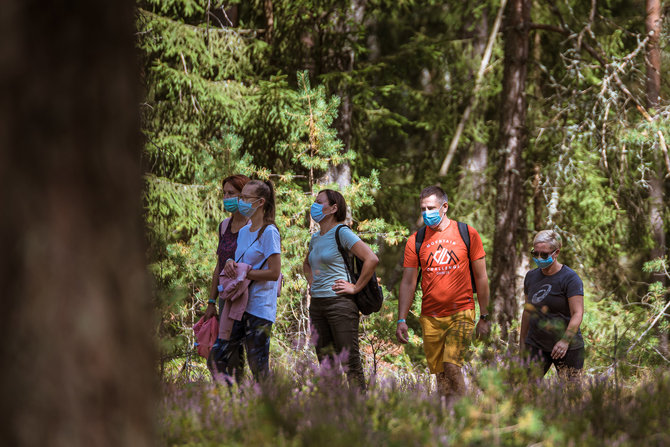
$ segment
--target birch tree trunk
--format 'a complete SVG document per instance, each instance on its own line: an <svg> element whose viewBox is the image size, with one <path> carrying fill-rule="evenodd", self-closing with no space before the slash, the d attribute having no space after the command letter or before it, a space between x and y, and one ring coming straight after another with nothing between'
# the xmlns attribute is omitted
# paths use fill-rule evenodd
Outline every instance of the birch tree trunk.
<svg viewBox="0 0 670 447"><path fill-rule="evenodd" d="M504 49L504 69L501 102L502 108L500 126L500 150L501 156L497 180L496 216L492 262L493 269L492 284L492 294L496 317L502 328L503 337L507 337L508 329L511 321L518 317L521 297L517 296L517 283L516 270L520 260L517 255L517 243L523 230L521 223L523 200L523 191L522 187L524 171L522 153L526 145L526 101L525 90L529 49L529 31L531 0L510 0L507 7L504 31L505 44Z"/></svg>
<svg viewBox="0 0 670 447"><path fill-rule="evenodd" d="M154 363L149 292L145 269L141 200L138 75L135 65L134 32L134 1L46 3L29 0L5 0L0 15L0 84L4 86L0 110L0 202L4 210L0 225L0 285L4 311L0 312L0 359L0 396L0 444L10 446L152 446L153 428Z"/></svg>

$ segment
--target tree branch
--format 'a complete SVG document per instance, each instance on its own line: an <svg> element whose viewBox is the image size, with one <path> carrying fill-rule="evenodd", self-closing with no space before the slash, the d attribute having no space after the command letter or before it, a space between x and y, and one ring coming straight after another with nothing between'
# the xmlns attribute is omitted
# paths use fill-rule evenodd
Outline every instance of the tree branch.
<svg viewBox="0 0 670 447"><path fill-rule="evenodd" d="M495 38L500 28L501 23L504 10L506 4L506 0L501 0L501 4L495 20L493 28L489 36L486 49L481 61L480 66L478 71L472 96L469 103L464 112L458 125L449 147L447 154L441 166L439 173L440 176L445 176L453 159L461 136L472 110L476 107L478 100L478 93L480 89L484 73L488 65L490 59Z"/></svg>
<svg viewBox="0 0 670 447"><path fill-rule="evenodd" d="M615 84L624 95L635 104L635 106L645 119L649 122L653 122L654 118L650 115L646 109L630 91L623 82L618 74L644 47L650 38L652 31L643 40L639 42L637 48L622 59L623 63L614 69L608 78L613 79ZM568 37L577 36L567 28L544 24L530 23L528 29L535 30L544 30L558 33ZM607 60L606 56L602 55L586 42L581 42L582 47L589 54L607 71L613 64ZM667 172L670 177L670 158L663 133L659 130L657 133L659 141L659 145L665 162ZM603 81L607 82L607 78Z"/></svg>

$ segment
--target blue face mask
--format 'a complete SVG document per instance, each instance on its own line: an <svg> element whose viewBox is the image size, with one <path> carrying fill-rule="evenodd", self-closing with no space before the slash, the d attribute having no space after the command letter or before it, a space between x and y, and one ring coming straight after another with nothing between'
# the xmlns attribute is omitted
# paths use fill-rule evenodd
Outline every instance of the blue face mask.
<svg viewBox="0 0 670 447"><path fill-rule="evenodd" d="M223 202L225 211L230 212L236 212L238 209L238 198L236 197L232 197L230 198L224 198Z"/></svg>
<svg viewBox="0 0 670 447"><path fill-rule="evenodd" d="M442 221L442 217L439 213L439 209L435 210L431 210L423 211L422 214L423 220L426 225L431 227L439 225Z"/></svg>
<svg viewBox="0 0 670 447"><path fill-rule="evenodd" d="M552 265L554 261L552 256L550 256L546 259L542 259L534 257L532 258L533 260L539 268L543 269L548 267Z"/></svg>
<svg viewBox="0 0 670 447"><path fill-rule="evenodd" d="M323 205L315 202L311 205L310 210L310 214L313 220L318 223L326 216L323 212Z"/></svg>
<svg viewBox="0 0 670 447"><path fill-rule="evenodd" d="M255 201L260 200L258 199L252 202L246 202L240 199L238 202L238 211L244 216L248 218L249 218L253 215L257 208L253 208L252 205Z"/></svg>

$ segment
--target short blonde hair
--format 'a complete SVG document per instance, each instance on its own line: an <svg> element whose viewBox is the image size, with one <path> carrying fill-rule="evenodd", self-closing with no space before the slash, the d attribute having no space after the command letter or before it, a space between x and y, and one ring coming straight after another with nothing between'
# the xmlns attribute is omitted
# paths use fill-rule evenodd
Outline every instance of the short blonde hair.
<svg viewBox="0 0 670 447"><path fill-rule="evenodd" d="M559 234L553 230L542 230L536 234L533 241L533 245L540 243L547 243L555 250L559 250L562 246L562 242L561 238Z"/></svg>

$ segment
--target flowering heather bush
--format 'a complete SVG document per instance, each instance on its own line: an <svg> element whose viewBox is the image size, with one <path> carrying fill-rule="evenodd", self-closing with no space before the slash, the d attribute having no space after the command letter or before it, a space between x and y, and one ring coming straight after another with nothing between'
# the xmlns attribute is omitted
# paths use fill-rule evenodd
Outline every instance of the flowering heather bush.
<svg viewBox="0 0 670 447"><path fill-rule="evenodd" d="M160 426L163 443L167 445L286 446L439 446L446 445L515 446L540 445L545 446L670 445L670 373L662 371L632 386L617 385L613 377L587 376L577 383L565 383L554 377L542 381L527 378L524 366L512 356L493 356L487 361L475 360L476 367L467 367L468 394L453 405L448 405L436 396L433 382L428 374L383 374L373 380L366 394L350 389L339 363L318 366L307 351L299 351L288 369L282 361L275 361L273 378L261 384L247 382L230 387L205 381L165 385L160 412Z"/></svg>

